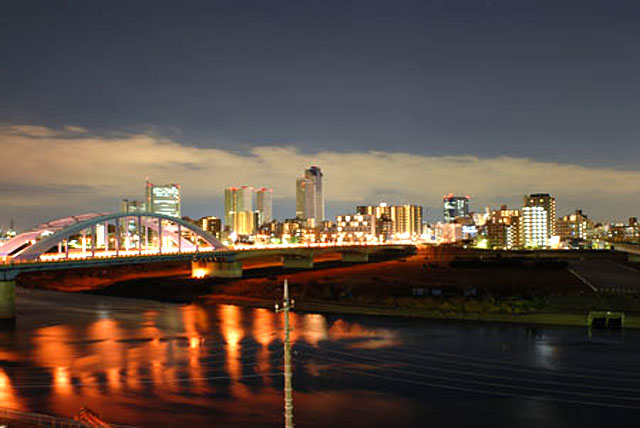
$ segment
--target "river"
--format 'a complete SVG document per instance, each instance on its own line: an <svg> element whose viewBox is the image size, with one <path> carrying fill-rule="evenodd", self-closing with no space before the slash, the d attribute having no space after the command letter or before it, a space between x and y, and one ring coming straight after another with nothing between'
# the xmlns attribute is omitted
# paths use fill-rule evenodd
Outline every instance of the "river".
<svg viewBox="0 0 640 428"><path fill-rule="evenodd" d="M640 331L589 331L584 328L526 326L522 325L419 320L413 319L292 313L294 421L298 427L416 426L449 427L580 427L609 425L636 427L640 422ZM0 329L0 406L69 417L85 405L109 422L151 427L170 426L281 426L283 421L282 356L283 317L270 310L223 305L205 307L120 298L19 289L17 324Z"/></svg>

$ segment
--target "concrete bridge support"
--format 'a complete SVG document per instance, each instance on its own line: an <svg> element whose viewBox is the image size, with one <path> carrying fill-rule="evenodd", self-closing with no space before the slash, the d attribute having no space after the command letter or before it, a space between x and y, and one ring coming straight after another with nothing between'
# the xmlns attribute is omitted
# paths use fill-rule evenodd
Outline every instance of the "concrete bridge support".
<svg viewBox="0 0 640 428"><path fill-rule="evenodd" d="M235 261L198 260L192 260L192 277L197 278L215 277L220 278L238 278L242 277L242 263Z"/></svg>
<svg viewBox="0 0 640 428"><path fill-rule="evenodd" d="M313 255L287 255L283 256L283 268L290 269L313 269L314 265Z"/></svg>
<svg viewBox="0 0 640 428"><path fill-rule="evenodd" d="M342 259L341 257L342 262L355 263L364 263L369 261L369 254L365 252L343 252L342 255Z"/></svg>
<svg viewBox="0 0 640 428"><path fill-rule="evenodd" d="M15 318L15 281L12 280L8 281L0 281L0 320L10 320Z"/></svg>

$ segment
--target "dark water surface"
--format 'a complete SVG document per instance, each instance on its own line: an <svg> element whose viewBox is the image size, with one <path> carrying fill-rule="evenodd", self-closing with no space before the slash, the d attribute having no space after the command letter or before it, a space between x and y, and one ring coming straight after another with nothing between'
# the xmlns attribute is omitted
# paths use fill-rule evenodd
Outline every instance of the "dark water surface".
<svg viewBox="0 0 640 428"><path fill-rule="evenodd" d="M582 328L489 324L295 313L292 317L295 424L300 427L384 426L405 427L535 427L640 426L640 331L590 333ZM85 405L109 421L144 426L281 426L283 401L282 380L282 316L265 309L247 309L229 305L208 307L168 304L138 300L19 289L18 294L18 318L15 326L0 329L0 406L70 417Z"/></svg>

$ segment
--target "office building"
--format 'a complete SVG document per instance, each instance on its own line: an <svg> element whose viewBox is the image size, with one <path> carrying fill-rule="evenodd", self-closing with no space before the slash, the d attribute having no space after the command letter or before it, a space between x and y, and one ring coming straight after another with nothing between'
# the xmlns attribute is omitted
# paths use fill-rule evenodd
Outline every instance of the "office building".
<svg viewBox="0 0 640 428"><path fill-rule="evenodd" d="M322 182L323 174L318 166L312 166L305 170L303 177L296 179L296 218L305 220L310 227L314 227L320 224L325 219L323 185Z"/></svg>
<svg viewBox="0 0 640 428"><path fill-rule="evenodd" d="M244 186L240 187L232 187L225 189L225 227L230 232L234 232L238 235L251 235L254 230L253 195L253 188L249 186Z"/></svg>
<svg viewBox="0 0 640 428"><path fill-rule="evenodd" d="M256 190L256 227L259 227L266 223L270 223L272 220L272 210L273 190L271 189L262 187Z"/></svg>
<svg viewBox="0 0 640 428"><path fill-rule="evenodd" d="M457 218L463 217L464 218L469 217L469 204L470 196L456 196L452 193L450 193L443 198L444 217L444 221L447 223L453 222Z"/></svg>
<svg viewBox="0 0 640 428"><path fill-rule="evenodd" d="M173 217L181 217L181 207L180 186L177 184L155 185L147 181L146 184L146 207L147 211L158 214L161 214Z"/></svg>

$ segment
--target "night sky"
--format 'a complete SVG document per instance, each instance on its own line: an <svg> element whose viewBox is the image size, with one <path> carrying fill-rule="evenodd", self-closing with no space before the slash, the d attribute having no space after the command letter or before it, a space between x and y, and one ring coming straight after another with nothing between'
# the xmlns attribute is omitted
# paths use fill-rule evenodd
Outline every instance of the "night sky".
<svg viewBox="0 0 640 428"><path fill-rule="evenodd" d="M0 2L0 209L0 227L5 227L12 216L22 228L38 221L81 212L117 210L121 197L142 198L145 176L155 182L180 182L183 187L183 215L222 215L222 189L229 185L274 186L276 217L293 217L294 181L304 168L317 163L325 172L328 216L353 211L356 204L383 201L425 205L429 221L441 219L441 195L451 192L471 195L473 210L505 203L517 208L524 193L549 192L557 196L559 216L581 207L598 220L624 218L640 214L640 2L591 0L513 1L202 1L13 1Z"/></svg>

